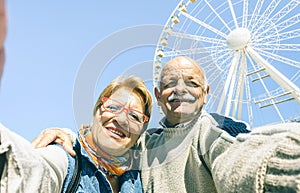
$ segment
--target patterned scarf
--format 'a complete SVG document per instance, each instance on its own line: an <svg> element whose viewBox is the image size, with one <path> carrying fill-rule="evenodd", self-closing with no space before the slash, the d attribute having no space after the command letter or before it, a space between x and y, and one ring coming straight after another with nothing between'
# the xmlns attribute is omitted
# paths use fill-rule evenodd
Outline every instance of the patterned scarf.
<svg viewBox="0 0 300 193"><path fill-rule="evenodd" d="M120 176L121 175L132 168L133 160L131 151L129 151L123 155L121 156L115 156L111 155L106 152L105 152L99 148L97 153L94 149L94 148L89 145L85 139L85 137L90 131L89 127L87 126L83 126L79 131L79 140L81 144L84 148L89 154L100 170L104 172L108 178ZM100 154L102 155L99 155L99 151L101 151Z"/></svg>

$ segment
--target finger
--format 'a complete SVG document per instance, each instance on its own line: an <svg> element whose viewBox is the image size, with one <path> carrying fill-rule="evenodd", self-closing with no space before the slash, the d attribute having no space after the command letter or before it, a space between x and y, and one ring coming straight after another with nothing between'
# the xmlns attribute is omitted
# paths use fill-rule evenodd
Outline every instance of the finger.
<svg viewBox="0 0 300 193"><path fill-rule="evenodd" d="M72 156L75 156L76 154L76 153L73 148L72 143L66 143L66 142L62 144L63 148Z"/></svg>
<svg viewBox="0 0 300 193"><path fill-rule="evenodd" d="M47 129L41 132L41 134L32 141L33 146L36 148L46 147L48 145L53 142L58 138L60 138L63 140L57 140L58 144L62 144L64 140L61 136L62 135L59 135L61 131L59 129L51 128L49 129Z"/></svg>
<svg viewBox="0 0 300 193"><path fill-rule="evenodd" d="M40 133L39 136L38 136L31 142L34 147L37 148L45 147L55 140L56 137L50 133L51 134L47 134L47 133L48 132L44 131Z"/></svg>
<svg viewBox="0 0 300 193"><path fill-rule="evenodd" d="M75 156L76 154L76 153L73 149L73 143L71 138L70 135L69 135L63 131L60 130L60 131L57 135L55 140L54 143L59 144L72 156Z"/></svg>
<svg viewBox="0 0 300 193"><path fill-rule="evenodd" d="M73 145L72 140L68 134L67 136L64 132L63 134L59 135L57 139L56 141L55 139L55 143L58 143L62 145L63 147L70 155L75 156L76 154L76 153L73 148ZM57 142L57 140L58 140L61 139L63 140Z"/></svg>

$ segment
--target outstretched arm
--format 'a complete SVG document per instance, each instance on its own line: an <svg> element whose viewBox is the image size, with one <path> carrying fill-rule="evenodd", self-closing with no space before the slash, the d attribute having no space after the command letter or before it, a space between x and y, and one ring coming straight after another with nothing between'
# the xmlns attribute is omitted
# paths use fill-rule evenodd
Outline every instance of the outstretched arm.
<svg viewBox="0 0 300 193"><path fill-rule="evenodd" d="M4 41L6 34L6 19L5 8L5 4L4 0L0 0L0 84L1 82L1 77L4 66ZM0 154L0 178L3 170L3 169L6 158L5 159L5 154ZM1 135L0 137L0 144L1 142Z"/></svg>
<svg viewBox="0 0 300 193"><path fill-rule="evenodd" d="M282 123L284 124L270 125L254 129L251 133L238 135L235 142L222 154L217 157L214 162L212 168L212 172L215 184L217 188L218 192L300 192L300 183L299 179L300 173L300 123Z"/></svg>
<svg viewBox="0 0 300 193"><path fill-rule="evenodd" d="M75 133L68 129L56 128L48 128L40 133L32 142L32 145L36 148L46 147L48 145L52 143L54 143L62 145L65 150L73 156L77 155L73 149L74 134L76 139L76 137Z"/></svg>

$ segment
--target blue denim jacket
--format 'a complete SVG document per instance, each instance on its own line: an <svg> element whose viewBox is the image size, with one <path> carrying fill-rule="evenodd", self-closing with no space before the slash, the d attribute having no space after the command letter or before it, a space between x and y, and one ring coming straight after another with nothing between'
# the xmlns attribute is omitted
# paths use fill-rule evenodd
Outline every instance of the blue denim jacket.
<svg viewBox="0 0 300 193"><path fill-rule="evenodd" d="M76 141L75 148L79 148L81 153L80 158L82 161L82 172L79 186L76 192L101 193L111 193L113 192L110 184L106 176L102 171L98 169L83 147L82 147L79 142L77 138ZM140 171L133 170L124 173L119 179L120 187L120 193L142 193L142 187L140 175ZM64 182L62 192L65 192L74 172L75 163L75 159L67 153L68 159L68 170L67 175Z"/></svg>

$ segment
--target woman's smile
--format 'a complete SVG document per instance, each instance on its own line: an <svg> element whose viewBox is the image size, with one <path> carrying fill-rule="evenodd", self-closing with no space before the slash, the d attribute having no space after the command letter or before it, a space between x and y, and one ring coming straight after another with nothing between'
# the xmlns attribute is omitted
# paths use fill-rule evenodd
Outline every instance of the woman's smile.
<svg viewBox="0 0 300 193"><path fill-rule="evenodd" d="M126 134L122 131L123 130L115 127L105 127L106 130L109 136L114 137L112 138L122 139L126 137Z"/></svg>

